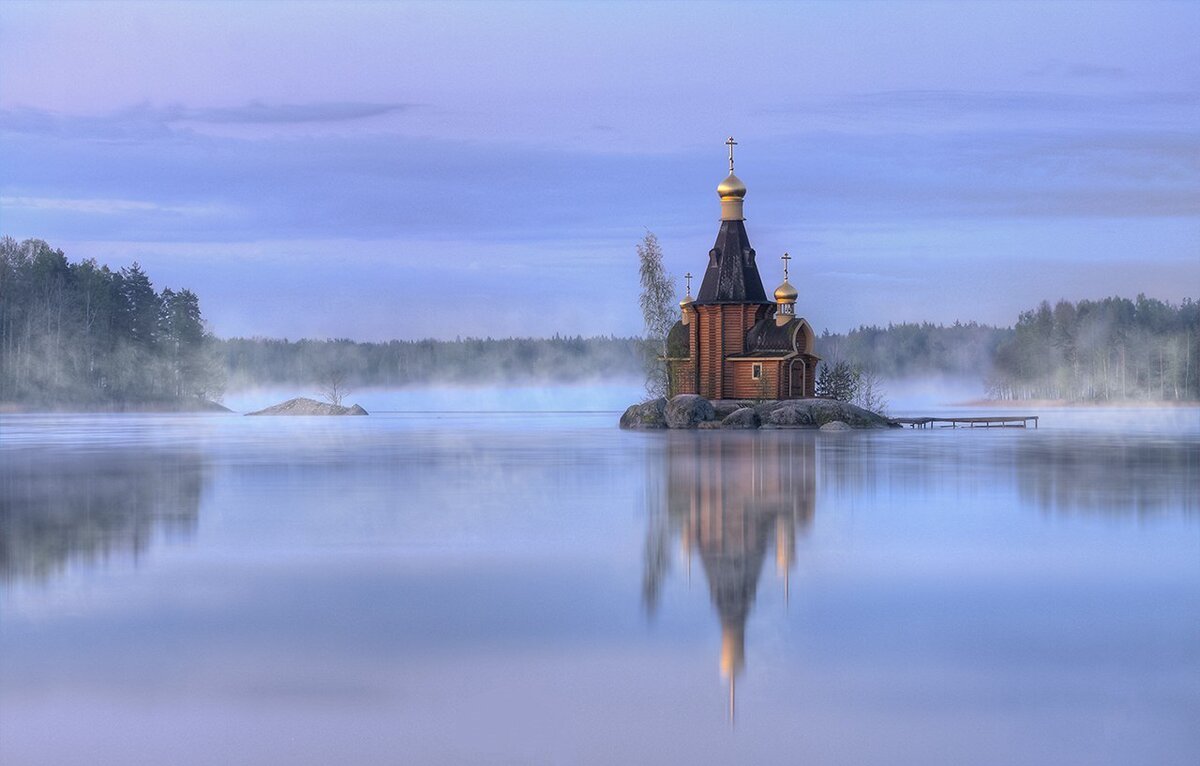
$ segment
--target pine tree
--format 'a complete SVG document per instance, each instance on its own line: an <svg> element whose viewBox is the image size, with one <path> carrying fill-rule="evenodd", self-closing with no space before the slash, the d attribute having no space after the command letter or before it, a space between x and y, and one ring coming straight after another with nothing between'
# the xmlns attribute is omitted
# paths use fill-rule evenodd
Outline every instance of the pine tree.
<svg viewBox="0 0 1200 766"><path fill-rule="evenodd" d="M842 360L831 366L827 363L822 363L819 369L815 388L817 397L849 402L853 400L858 392L860 377L860 373L846 361Z"/></svg>

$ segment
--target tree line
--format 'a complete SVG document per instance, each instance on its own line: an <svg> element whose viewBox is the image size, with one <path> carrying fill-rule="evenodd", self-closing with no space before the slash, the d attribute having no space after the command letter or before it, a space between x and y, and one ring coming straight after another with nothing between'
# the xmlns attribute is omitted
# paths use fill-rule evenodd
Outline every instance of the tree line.
<svg viewBox="0 0 1200 766"><path fill-rule="evenodd" d="M947 325L928 323L889 324L885 327L866 325L842 334L825 332L817 338L817 354L831 364L842 361L886 379L902 379L933 375L981 379L990 371L998 349L1013 333L1012 328L1002 328L970 322Z"/></svg>
<svg viewBox="0 0 1200 766"><path fill-rule="evenodd" d="M156 291L150 279L137 263L115 272L91 259L70 263L63 252L36 238L18 242L10 237L0 238L0 401L46 406L170 403L220 398L224 372L213 352L213 339L205 329L198 298L190 289Z"/></svg>
<svg viewBox="0 0 1200 766"><path fill-rule="evenodd" d="M643 310L648 332L642 337L469 338L365 343L351 340L217 339L206 330L198 297L190 290L157 289L138 264L113 271L91 259L70 263L63 252L38 239L20 241L0 237L0 403L52 406L171 402L218 399L224 387L320 385L334 377L349 387L400 387L417 384L459 383L568 382L642 377L661 354L656 337L671 327L678 312L669 290L656 290ZM820 389L840 398L883 400L879 380L941 375L984 380L994 398L1021 399L1200 401L1200 305L1189 299L1177 305L1140 296L1048 304L1021 313L1012 329L970 323L863 326L845 333L822 333L815 349L828 365ZM649 282L667 284L657 243L648 238L639 252ZM666 380L658 375L651 383L660 388Z"/></svg>
<svg viewBox="0 0 1200 766"><path fill-rule="evenodd" d="M400 387L423 384L519 383L523 382L570 383L588 380L634 378L642 371L642 351L639 342L633 338L564 336L545 338L460 338L453 340L358 342L347 339L315 340L305 339L233 338L216 342L232 388L295 384L324 386L335 379L349 388L376 387Z"/></svg>
<svg viewBox="0 0 1200 766"><path fill-rule="evenodd" d="M927 323L861 327L844 334L822 334L816 349L831 364L844 360L855 370L871 372L884 379L903 379L935 374L972 378L984 382L991 398L1006 400L1044 399L1089 402L1110 401L1200 401L1200 375L1196 374L1200 351L1200 304L1189 298L1177 305L1140 295L1135 299L1113 297L1097 300L1042 302L1037 308L1020 313L1013 329L969 323L946 326Z"/></svg>
<svg viewBox="0 0 1200 766"><path fill-rule="evenodd" d="M1098 301L1046 303L1020 315L1014 329L973 323L907 323L860 327L845 333L825 332L817 338L817 352L829 366L829 389L850 400L883 398L881 381L929 376L961 377L985 382L991 395L997 399L1134 400L1200 400L1200 305L1189 299L1177 306L1142 296L1134 300L1113 297ZM659 346L645 337L555 337L547 338L476 338L365 343L348 340L287 340L239 337L213 342L221 355L230 386L321 383L339 369L352 387L438 383L555 382L646 377L647 358L656 359ZM653 375L653 383L661 387L663 379Z"/></svg>
<svg viewBox="0 0 1200 766"><path fill-rule="evenodd" d="M1135 300L1113 297L1100 300L1060 301L1053 306L1044 301L1035 309L1021 313L1013 332L997 348L994 367L988 381L992 396L1005 399L1059 399L1093 401L1134 400L1157 401L1200 401L1200 375L1196 374L1200 354L1200 304L1187 298L1178 306L1139 294Z"/></svg>

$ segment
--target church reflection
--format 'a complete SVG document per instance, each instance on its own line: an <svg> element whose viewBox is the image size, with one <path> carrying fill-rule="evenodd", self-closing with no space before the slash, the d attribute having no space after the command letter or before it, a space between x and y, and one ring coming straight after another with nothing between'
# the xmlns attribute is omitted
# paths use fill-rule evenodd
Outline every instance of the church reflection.
<svg viewBox="0 0 1200 766"><path fill-rule="evenodd" d="M735 713L736 683L746 664L745 645L746 624L754 603L765 560L773 552L775 574L781 579L785 601L789 595L791 570L794 566L797 535L805 532L813 520L816 494L815 442L789 434L721 434L671 433L665 449L666 486L655 489L657 500L652 506L646 550L645 597L647 609L653 612L671 559L670 550L677 544L689 577L693 557L701 564L721 629L720 672L728 684L730 721Z"/></svg>
<svg viewBox="0 0 1200 766"><path fill-rule="evenodd" d="M123 555L136 560L160 537L192 537L198 523L200 499L206 480L206 466L198 454L189 452L118 449L102 453L8 452L0 463L0 584L50 580L74 566L99 563Z"/></svg>

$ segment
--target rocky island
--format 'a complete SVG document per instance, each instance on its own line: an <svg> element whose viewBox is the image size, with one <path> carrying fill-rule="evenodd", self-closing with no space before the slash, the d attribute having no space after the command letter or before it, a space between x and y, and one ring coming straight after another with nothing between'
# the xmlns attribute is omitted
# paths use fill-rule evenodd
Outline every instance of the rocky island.
<svg viewBox="0 0 1200 766"><path fill-rule="evenodd" d="M258 411L247 413L248 416L332 416L365 415L370 414L358 404L347 407L319 401L303 397L297 397Z"/></svg>
<svg viewBox="0 0 1200 766"><path fill-rule="evenodd" d="M710 400L695 394L680 394L670 399L662 398L630 406L620 418L620 427L627 429L768 429L798 428L834 431L840 430L895 427L892 421L883 416L849 403L831 399L814 398L764 401L740 400Z"/></svg>

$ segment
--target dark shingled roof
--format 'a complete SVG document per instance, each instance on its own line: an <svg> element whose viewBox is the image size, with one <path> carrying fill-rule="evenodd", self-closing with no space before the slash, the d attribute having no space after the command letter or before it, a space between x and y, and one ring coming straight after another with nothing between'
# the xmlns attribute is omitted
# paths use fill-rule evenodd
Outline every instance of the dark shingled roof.
<svg viewBox="0 0 1200 766"><path fill-rule="evenodd" d="M795 342L795 336L800 326L800 320L794 317L782 326L777 325L774 316L769 316L758 322L748 331L745 346L748 355L764 352L789 352L796 351Z"/></svg>
<svg viewBox="0 0 1200 766"><path fill-rule="evenodd" d="M722 221L715 245L708 255L710 259L695 304L732 303L769 303L755 261L755 252L750 245L743 221L739 220Z"/></svg>
<svg viewBox="0 0 1200 766"><path fill-rule="evenodd" d="M689 356L690 348L688 330L682 321L677 321L671 329L667 337L666 352L667 357L672 358L685 358Z"/></svg>
<svg viewBox="0 0 1200 766"><path fill-rule="evenodd" d="M770 314L750 328L747 332L745 350L740 356L748 357L753 356L760 357L784 355L796 352L812 359L820 359L814 352L815 337L810 326L804 318L793 316L782 326L777 325L775 315Z"/></svg>

